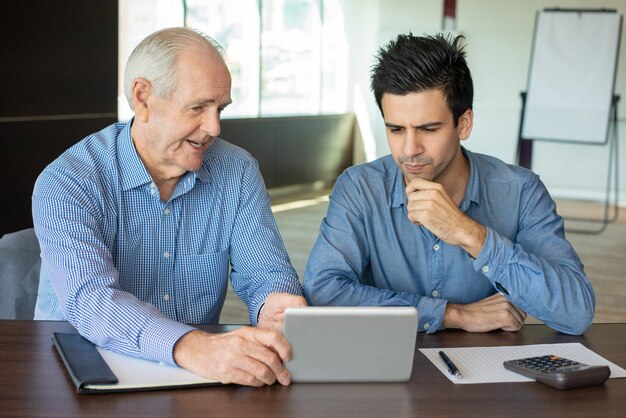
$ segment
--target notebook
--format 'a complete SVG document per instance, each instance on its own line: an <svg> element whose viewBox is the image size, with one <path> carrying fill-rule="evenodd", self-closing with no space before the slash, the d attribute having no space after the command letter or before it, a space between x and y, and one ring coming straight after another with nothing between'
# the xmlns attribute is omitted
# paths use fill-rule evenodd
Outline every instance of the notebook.
<svg viewBox="0 0 626 418"><path fill-rule="evenodd" d="M189 387L222 385L219 382L203 378L187 370L180 368L111 352L97 347L80 335L72 333L62 333L54 332L52 336L52 340L75 386L78 393L103 393L150 390Z"/></svg>
<svg viewBox="0 0 626 418"><path fill-rule="evenodd" d="M411 376L418 320L417 310L412 307L305 307L303 308L289 308L285 311L284 334L292 347L292 359L285 364L292 376L292 382L391 382L408 381Z"/></svg>

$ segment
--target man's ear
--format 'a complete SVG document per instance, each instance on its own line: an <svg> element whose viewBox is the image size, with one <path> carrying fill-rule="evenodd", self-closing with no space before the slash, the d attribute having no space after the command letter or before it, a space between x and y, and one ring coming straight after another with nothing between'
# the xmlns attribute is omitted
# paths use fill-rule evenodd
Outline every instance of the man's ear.
<svg viewBox="0 0 626 418"><path fill-rule="evenodd" d="M473 109L467 109L460 117L458 121L457 127L459 134L459 139L463 141L467 139L470 135L473 127Z"/></svg>
<svg viewBox="0 0 626 418"><path fill-rule="evenodd" d="M138 78L133 81L133 84L131 90L131 95L133 103L133 107L135 112L135 118L143 122L147 122L150 114L150 107L148 100L152 92L152 87L150 82L143 78Z"/></svg>

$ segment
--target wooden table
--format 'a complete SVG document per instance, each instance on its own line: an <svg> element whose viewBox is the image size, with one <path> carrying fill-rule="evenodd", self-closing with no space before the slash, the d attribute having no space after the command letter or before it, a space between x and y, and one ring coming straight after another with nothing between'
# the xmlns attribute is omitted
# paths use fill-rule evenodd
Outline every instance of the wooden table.
<svg viewBox="0 0 626 418"><path fill-rule="evenodd" d="M288 387L279 386L250 388L233 385L214 387L111 394L78 395L51 343L50 336L53 331L72 332L74 328L63 322L1 320L0 325L0 417L196 417L360 417L589 417L626 417L626 379L610 379L603 385L561 392L534 382L497 384L454 385L420 352L416 352L412 377L408 383L388 383L294 384ZM626 367L626 324L594 324L582 338L557 333L544 325L527 325L518 333L497 332L474 334L457 331L444 331L432 335L418 334L416 344L420 348L437 347L488 346L580 342L604 357L622 367ZM202 329L218 332L225 328L220 326L206 326Z"/></svg>

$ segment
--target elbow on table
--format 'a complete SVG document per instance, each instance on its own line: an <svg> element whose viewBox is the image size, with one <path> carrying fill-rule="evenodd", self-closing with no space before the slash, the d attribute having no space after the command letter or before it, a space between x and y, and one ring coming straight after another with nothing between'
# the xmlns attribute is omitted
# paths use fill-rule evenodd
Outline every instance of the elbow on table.
<svg viewBox="0 0 626 418"><path fill-rule="evenodd" d="M547 325L560 332L572 335L583 335L591 325L595 315L595 293L589 282L585 277L586 286L576 297L569 299L562 300L559 312L553 312L551 319L555 319L552 321L544 321Z"/></svg>
<svg viewBox="0 0 626 418"><path fill-rule="evenodd" d="M586 331L591 325L593 321L594 313L594 309L590 309L592 310L587 310L571 317L571 319L565 323L559 324L546 322L548 325L557 331L567 334L574 335L583 335Z"/></svg>

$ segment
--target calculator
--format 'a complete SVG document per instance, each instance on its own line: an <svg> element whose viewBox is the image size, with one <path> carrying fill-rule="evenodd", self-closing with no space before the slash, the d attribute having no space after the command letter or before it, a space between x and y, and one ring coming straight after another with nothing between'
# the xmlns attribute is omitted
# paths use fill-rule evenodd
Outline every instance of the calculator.
<svg viewBox="0 0 626 418"><path fill-rule="evenodd" d="M539 382L560 390L602 384L607 380L610 374L610 370L608 366L592 366L584 364L554 355L546 355L544 356L532 357L506 361L503 364L505 368L512 371L533 379Z"/></svg>

